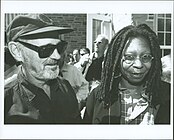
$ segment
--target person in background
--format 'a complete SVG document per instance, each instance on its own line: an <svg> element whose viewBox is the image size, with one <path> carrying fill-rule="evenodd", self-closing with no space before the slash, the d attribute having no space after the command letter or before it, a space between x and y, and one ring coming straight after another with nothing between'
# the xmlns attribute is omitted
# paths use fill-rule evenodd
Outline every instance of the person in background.
<svg viewBox="0 0 174 140"><path fill-rule="evenodd" d="M104 54L107 49L108 45L109 42L107 37L105 36L107 35L99 34L94 42L94 53L92 53L91 57L90 55L91 60L91 64L89 66L85 76L86 80L89 82L90 86L90 91L96 87L100 83L101 77L102 67L102 63L104 58Z"/></svg>
<svg viewBox="0 0 174 140"><path fill-rule="evenodd" d="M171 54L167 54L169 55L166 55L161 58L162 64L162 75L161 79L164 81L169 82L167 83L171 83Z"/></svg>
<svg viewBox="0 0 174 140"><path fill-rule="evenodd" d="M72 54L70 52L67 56L68 61L67 59L68 64L73 65L74 63L74 59Z"/></svg>
<svg viewBox="0 0 174 140"><path fill-rule="evenodd" d="M80 58L79 63L78 61L75 65L74 63L74 66L77 67L78 70L84 75L86 68L87 70L88 63L90 63L90 50L87 48L81 48L80 51Z"/></svg>
<svg viewBox="0 0 174 140"><path fill-rule="evenodd" d="M60 65L60 70L61 68L60 74L64 79L68 80L71 85L73 88L76 94L77 99L79 104L79 110L81 111L86 104L86 100L89 94L89 84L85 79L80 71L74 66L69 64L65 61L66 59L66 53L65 53L61 56Z"/></svg>
<svg viewBox="0 0 174 140"><path fill-rule="evenodd" d="M79 49L74 49L73 52L74 64L78 62L79 62L80 58L80 53Z"/></svg>
<svg viewBox="0 0 174 140"><path fill-rule="evenodd" d="M162 81L161 80L162 67L161 62L161 55L159 42L156 34L150 27L145 24L141 24L137 26L130 25L123 28L114 35L108 47L104 61L104 67L102 70L101 84L91 92L87 99L86 110L84 117L84 123L103 124L138 124L142 125L165 124L170 124L170 84Z"/></svg>
<svg viewBox="0 0 174 140"><path fill-rule="evenodd" d="M14 58L21 65L16 79L10 82L15 83L10 87L5 89L4 114L4 123L7 124L70 124L81 123L81 116L80 112L78 108L78 102L76 98L76 95L72 87L67 80L64 79L59 76L61 55L63 54L67 46L67 42L62 40L59 38L61 34L63 34L74 31L70 28L59 27L54 24L52 20L43 14L29 14L24 16L21 15L16 17L10 24L7 29L7 40L8 48L11 54Z"/></svg>
<svg viewBox="0 0 174 140"><path fill-rule="evenodd" d="M80 51L80 56L86 55L86 54L90 55L90 51L89 48L81 48Z"/></svg>

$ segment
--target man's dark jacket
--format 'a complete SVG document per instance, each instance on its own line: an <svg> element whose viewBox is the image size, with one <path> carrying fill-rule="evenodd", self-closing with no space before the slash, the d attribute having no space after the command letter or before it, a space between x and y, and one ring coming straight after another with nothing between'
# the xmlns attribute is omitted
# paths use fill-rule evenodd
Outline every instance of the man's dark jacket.
<svg viewBox="0 0 174 140"><path fill-rule="evenodd" d="M102 64L104 57L99 57L101 58L97 58L93 60L91 65L89 67L85 78L86 78L87 81L98 80L100 81L101 79L102 65Z"/></svg>
<svg viewBox="0 0 174 140"><path fill-rule="evenodd" d="M78 109L78 104L75 93L74 93L73 89L69 83L68 81L59 78L49 81L50 87L50 99L42 89L35 86L31 83L30 83L20 74L19 74L17 79L16 79L10 83L11 84L5 86L5 91L4 114L4 123L7 124L68 124L81 123L81 119L79 110Z"/></svg>

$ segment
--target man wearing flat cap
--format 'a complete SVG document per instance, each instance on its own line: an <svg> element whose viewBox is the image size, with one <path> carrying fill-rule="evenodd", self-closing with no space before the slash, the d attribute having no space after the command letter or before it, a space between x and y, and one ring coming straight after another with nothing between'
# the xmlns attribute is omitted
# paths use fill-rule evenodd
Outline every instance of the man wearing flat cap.
<svg viewBox="0 0 174 140"><path fill-rule="evenodd" d="M31 14L23 16L18 16L12 21L7 29L7 38L8 48L11 54L20 65L19 73L10 88L5 88L5 102L4 109L5 117L4 115L5 124L14 124L18 123L23 124L29 123L30 124L69 124L80 123L81 119L80 114L78 110L78 103L74 92L68 81L65 80L58 76L60 69L59 67L60 59L66 48L67 42L60 39L59 36L62 34L71 32L73 30L69 28L59 27L54 24L51 19L43 14Z"/></svg>

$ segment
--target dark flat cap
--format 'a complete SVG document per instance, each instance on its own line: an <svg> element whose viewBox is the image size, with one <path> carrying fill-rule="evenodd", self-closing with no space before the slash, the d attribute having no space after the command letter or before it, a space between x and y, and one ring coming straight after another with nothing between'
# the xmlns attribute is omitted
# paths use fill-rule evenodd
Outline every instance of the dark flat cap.
<svg viewBox="0 0 174 140"><path fill-rule="evenodd" d="M26 15L20 15L15 18L14 19L10 24L7 29L6 31L7 43L10 41L14 41L18 38L47 38L45 37L55 38L57 37L58 39L58 35L64 34L72 31L74 30L70 28L60 27L54 24L52 20L50 18L43 14L30 14Z"/></svg>

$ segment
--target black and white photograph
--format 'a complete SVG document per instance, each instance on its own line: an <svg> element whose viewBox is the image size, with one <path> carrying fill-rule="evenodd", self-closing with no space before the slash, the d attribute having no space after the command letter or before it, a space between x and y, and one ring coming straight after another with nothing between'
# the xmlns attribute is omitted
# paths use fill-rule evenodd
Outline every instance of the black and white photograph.
<svg viewBox="0 0 174 140"><path fill-rule="evenodd" d="M165 139L172 139L173 131L173 85L173 45L173 10L172 1L164 2L130 2L129 3L109 1L82 2L78 1L65 2L45 1L40 5L35 1L22 2L16 1L10 2L19 6L12 9L9 2L3 0L4 8L1 13L1 57L0 61L1 67L1 123L0 127L1 131L1 137L11 139L25 138L30 139L56 138L71 139L114 139ZM94 5L99 3L98 10ZM131 8L135 5L134 9Z"/></svg>

